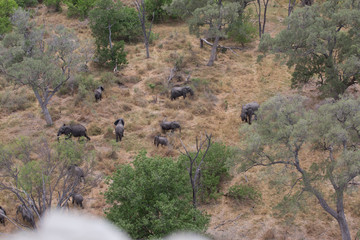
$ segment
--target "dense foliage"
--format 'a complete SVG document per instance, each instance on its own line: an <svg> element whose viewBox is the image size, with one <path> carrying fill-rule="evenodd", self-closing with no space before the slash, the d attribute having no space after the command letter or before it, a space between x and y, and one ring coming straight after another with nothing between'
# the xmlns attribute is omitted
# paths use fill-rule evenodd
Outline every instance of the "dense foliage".
<svg viewBox="0 0 360 240"><path fill-rule="evenodd" d="M95 5L96 0L69 0L65 2L68 7L67 15L70 17L79 17L82 19L86 18L87 17L89 12Z"/></svg>
<svg viewBox="0 0 360 240"><path fill-rule="evenodd" d="M201 169L200 176L198 184L198 194L200 202L207 202L213 199L217 199L221 195L220 190L220 183L227 177L229 177L229 167L227 164L227 162L232 155L230 148L223 144L215 142L210 147L205 157L203 164L201 165ZM182 154L179 159L185 169L188 168L189 162L188 158ZM205 151L203 150L199 152L198 161L200 161ZM190 153L192 157L197 153L193 152L195 153ZM193 169L194 173L197 169Z"/></svg>
<svg viewBox="0 0 360 240"><path fill-rule="evenodd" d="M90 19L90 25L92 33L95 38L96 47L96 57L99 64L111 67L116 67L117 65L126 64L126 54L124 50L124 41L132 41L138 39L141 35L141 28L138 16L135 9L123 6L121 2L114 2L110 0L97 1L94 9L90 11L89 15Z"/></svg>
<svg viewBox="0 0 360 240"><path fill-rule="evenodd" d="M169 158L154 157L152 158L146 156L146 151L139 153L133 162L133 167L130 165L122 165L108 180L109 188L105 195L106 200L111 206L106 212L107 218L130 234L135 239L140 239L157 237L162 237L172 232L181 230L204 231L209 220L208 216L193 207L190 200L191 194L191 190L186 170L181 167L181 165Z"/></svg>
<svg viewBox="0 0 360 240"><path fill-rule="evenodd" d="M167 12L162 8L167 4L169 4L173 1L171 0L145 0L145 3L148 15L148 20L152 21L153 14L151 13L154 13L154 21L157 22L163 21L167 16Z"/></svg>
<svg viewBox="0 0 360 240"><path fill-rule="evenodd" d="M11 31L11 23L10 18L18 6L16 2L13 0L0 0L0 36L7 32Z"/></svg>
<svg viewBox="0 0 360 240"><path fill-rule="evenodd" d="M286 165L288 171L297 174L289 174L290 180L288 186L292 186L292 192L298 199L306 196L301 192L305 191L317 198L321 207L337 221L341 230L343 239L351 239L349 230L344 211L346 189L350 181L360 175L360 136L359 132L360 126L360 99L343 98L335 102L331 101L323 105L317 110L313 111L306 109L304 96L276 96L262 104L258 114L258 120L249 126L243 126L247 147L244 151L243 168L247 169L256 166ZM305 164L303 152L307 145L322 153L323 158L316 159L311 165ZM294 188L298 184L302 185L298 188Z"/></svg>
<svg viewBox="0 0 360 240"><path fill-rule="evenodd" d="M259 49L265 53L269 51L276 54L280 54L285 57L287 66L294 69L292 76L292 87L301 87L305 84L312 81L316 82L324 96L337 97L345 91L350 86L356 83L360 76L360 44L358 33L360 30L360 6L359 1L344 0L346 1L329 0L308 7L296 9L287 20L288 28L282 31L273 39L268 35L263 36Z"/></svg>
<svg viewBox="0 0 360 240"><path fill-rule="evenodd" d="M38 0L15 0L18 5L19 6L23 8L28 7L32 7L37 5L38 4Z"/></svg>
<svg viewBox="0 0 360 240"><path fill-rule="evenodd" d="M234 185L230 187L228 192L227 195L228 196L235 199L242 201L257 201L261 200L261 193L253 187L249 185L241 184L237 184L239 185Z"/></svg>

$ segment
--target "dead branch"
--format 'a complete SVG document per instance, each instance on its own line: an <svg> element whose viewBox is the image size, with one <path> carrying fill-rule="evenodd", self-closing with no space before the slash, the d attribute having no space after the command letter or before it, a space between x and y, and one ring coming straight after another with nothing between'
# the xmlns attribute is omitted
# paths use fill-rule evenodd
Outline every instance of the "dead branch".
<svg viewBox="0 0 360 240"><path fill-rule="evenodd" d="M244 214L240 213L242 214L239 214L236 218L224 221L220 224L215 227L214 229L216 229L226 224L234 222L238 220L239 218L240 220L240 217Z"/></svg>
<svg viewBox="0 0 360 240"><path fill-rule="evenodd" d="M217 48L229 50L235 54L235 55L239 55L232 49L237 49L242 50L245 48L241 47L233 47L223 46L219 44L218 43L218 47ZM204 41L207 45L212 46L214 45L207 40L208 39L200 38L200 46L202 49L203 43Z"/></svg>

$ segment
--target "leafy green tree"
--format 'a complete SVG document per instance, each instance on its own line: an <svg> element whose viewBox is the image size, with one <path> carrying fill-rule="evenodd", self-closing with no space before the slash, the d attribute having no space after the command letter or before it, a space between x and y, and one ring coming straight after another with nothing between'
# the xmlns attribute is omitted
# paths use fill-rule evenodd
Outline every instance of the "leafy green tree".
<svg viewBox="0 0 360 240"><path fill-rule="evenodd" d="M0 0L0 36L5 33L9 32L11 29L11 23L10 18L18 6L16 2L13 0Z"/></svg>
<svg viewBox="0 0 360 240"><path fill-rule="evenodd" d="M148 16L148 20L152 20L152 13L154 13L154 21L157 22L163 21L166 16L167 16L167 12L162 8L167 4L169 4L173 1L171 0L145 0L145 7L150 14Z"/></svg>
<svg viewBox="0 0 360 240"><path fill-rule="evenodd" d="M255 37L256 35L256 30L257 30L253 23L251 21L251 12L245 12L241 14L239 18L230 24L228 29L227 30L227 36L235 41L239 43L243 46L247 43L251 42Z"/></svg>
<svg viewBox="0 0 360 240"><path fill-rule="evenodd" d="M95 0L69 0L65 2L68 7L68 11L67 13L68 17L80 17L81 19L85 19L88 15L89 11L95 6Z"/></svg>
<svg viewBox="0 0 360 240"><path fill-rule="evenodd" d="M52 97L70 77L71 72L76 66L79 61L79 54L75 52L79 48L76 36L68 30L62 26L56 27L50 38L45 40L44 30L36 27L34 22L30 20L29 14L26 11L19 9L14 14L12 18L14 23L15 29L13 33L8 34L0 44L0 67L3 72L14 81L17 85L30 87L33 91L39 103L45 118L47 125L52 125L53 123L47 107Z"/></svg>
<svg viewBox="0 0 360 240"><path fill-rule="evenodd" d="M199 231L205 231L210 218L198 210L191 205L190 195L191 191L186 171L176 162L169 158L154 157L152 158L146 156L146 151L141 151L134 160L133 167L129 164L121 166L108 180L109 187L105 195L106 200L111 206L106 212L107 218L130 234L134 239L155 238L162 237L174 231L184 230Z"/></svg>
<svg viewBox="0 0 360 240"><path fill-rule="evenodd" d="M62 10L61 6L62 0L44 0L44 4L49 8L53 9L56 12L61 12Z"/></svg>
<svg viewBox="0 0 360 240"><path fill-rule="evenodd" d="M350 86L358 82L360 75L360 42L357 34L360 30L360 6L359 1L344 0L344 1L329 0L319 4L315 4L309 7L301 8L293 12L287 20L288 28L282 31L273 39L268 35L264 35L261 41L259 48L264 53L268 52L279 54L285 58L287 66L294 69L292 76L292 87L300 87L309 82L315 81L324 96L337 97L341 94Z"/></svg>
<svg viewBox="0 0 360 240"><path fill-rule="evenodd" d="M200 167L200 174L198 180L196 181L198 194L200 202L207 202L212 199L217 199L220 194L220 184L222 180L229 176L229 168L227 164L227 160L231 157L232 153L229 147L223 144L215 142L211 144L208 150L204 149L200 150L198 154L195 152L189 152L191 159L195 159L196 163L193 164L199 165L203 158L203 162ZM184 154L179 157L179 161L184 165L184 168L188 168L189 162L189 156L186 155L188 154ZM198 169L192 168L193 173L193 177Z"/></svg>
<svg viewBox="0 0 360 240"><path fill-rule="evenodd" d="M338 101L324 104L317 110L313 111L306 109L303 96L276 96L261 105L258 115L258 121L251 125L244 127L245 137L247 146L244 150L243 168L246 170L256 166L286 165L289 172L291 177L291 186L296 195L296 199L300 199L305 195L301 192L307 192L316 198L323 209L338 222L343 240L351 240L350 233L344 210L346 191L351 180L360 175L360 99L342 98ZM307 147L312 147L322 158L314 160L310 166L304 163L305 159L302 153ZM295 190L299 183L299 191ZM287 199L295 199L290 197Z"/></svg>
<svg viewBox="0 0 360 240"><path fill-rule="evenodd" d="M23 8L36 6L38 4L38 0L15 0L18 5L19 6Z"/></svg>
<svg viewBox="0 0 360 240"><path fill-rule="evenodd" d="M94 9L90 11L89 15L90 19L90 25L94 38L95 36L97 46L96 55L100 64L112 67L116 70L118 65L125 64L127 63L126 58L126 54L124 50L124 44L121 40L129 41L137 38L142 35L138 16L135 9L124 6L121 2L114 2L110 0L97 1ZM117 42L113 43L115 39Z"/></svg>

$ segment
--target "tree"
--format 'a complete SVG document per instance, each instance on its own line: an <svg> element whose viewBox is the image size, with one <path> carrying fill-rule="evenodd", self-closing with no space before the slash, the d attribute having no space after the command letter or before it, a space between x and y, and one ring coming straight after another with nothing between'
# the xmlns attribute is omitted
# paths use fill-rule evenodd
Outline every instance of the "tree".
<svg viewBox="0 0 360 240"><path fill-rule="evenodd" d="M127 63L126 58L126 53L124 50L124 41L130 41L139 37L141 32L138 16L135 9L123 6L121 2L114 2L111 0L97 1L94 9L89 12L91 30L93 35L96 40L95 42L97 47L96 52L96 56L100 64L109 66L117 70L118 65L125 64ZM115 43L114 40L118 40Z"/></svg>
<svg viewBox="0 0 360 240"><path fill-rule="evenodd" d="M198 210L192 207L190 197L191 190L188 181L186 173L178 163L169 158L154 157L150 158L146 156L146 152L143 151L138 154L133 163L133 167L129 164L121 166L108 180L109 187L105 195L106 200L111 206L106 212L107 218L130 234L133 239L156 238L162 237L174 231L186 230L197 231L204 231L207 227L209 221L209 217Z"/></svg>
<svg viewBox="0 0 360 240"><path fill-rule="evenodd" d="M256 8L256 11L258 16L259 34L259 38L261 38L264 33L266 24L267 11L269 0L256 0L256 5L255 3ZM263 5L264 10L262 14L262 7Z"/></svg>
<svg viewBox="0 0 360 240"><path fill-rule="evenodd" d="M173 1L171 0L145 0L145 7L149 12L154 13L154 15L151 19L151 15L148 15L148 20L159 22L163 20L167 16L167 12L162 8L167 4L169 4Z"/></svg>
<svg viewBox="0 0 360 240"><path fill-rule="evenodd" d="M260 51L265 53L269 52L279 54L286 59L288 68L294 67L294 71L292 75L292 87L300 87L309 82L315 81L322 93L324 97L337 97L344 92L348 87L357 83L360 76L360 52L359 50L360 42L356 34L360 31L360 8L359 1L339 1L332 0L299 9L293 12L287 20L289 28L282 31L273 39L268 35L264 35L259 46Z"/></svg>
<svg viewBox="0 0 360 240"><path fill-rule="evenodd" d="M212 1L197 1L181 0L177 0L170 3L172 4L166 7L166 8L170 13L179 15L183 17L187 17L189 23L190 33L194 34L199 35L202 30L206 38L210 38L214 39L210 57L207 66L212 66L216 58L217 51L218 45L220 38L228 36L226 34L229 24L233 22L238 19L239 15L239 10L241 6L239 2L227 1L220 0ZM206 25L208 27L205 29L202 27ZM197 7L196 9L192 7Z"/></svg>
<svg viewBox="0 0 360 240"><path fill-rule="evenodd" d="M16 2L13 0L0 0L0 36L10 31L11 29L11 23L10 18L18 6Z"/></svg>
<svg viewBox="0 0 360 240"><path fill-rule="evenodd" d="M61 142L51 147L45 138L35 141L21 136L13 145L0 145L0 192L13 194L19 201L31 214L36 216L40 219L48 209L52 208L54 202L58 208L66 206L70 196L74 193L80 193L88 190L96 184L97 179L90 176L94 162L94 158L92 152L87 151L84 144L73 142L70 140ZM83 166L86 178L86 182L82 183L80 178L71 171L69 171L69 167L74 164Z"/></svg>
<svg viewBox="0 0 360 240"><path fill-rule="evenodd" d="M184 153L179 157L179 161L183 164L184 168L188 169L191 184L193 192L193 206L197 208L198 202L202 203L207 202L212 199L217 199L220 191L220 184L223 179L229 175L229 169L226 165L228 158L231 157L231 151L227 146L217 142L211 143L211 136L205 135L205 139L196 139L196 148L195 152L189 152L183 143Z"/></svg>
<svg viewBox="0 0 360 240"><path fill-rule="evenodd" d="M146 50L146 58L150 58L149 51L149 42L151 34L151 28L153 23L154 17L155 12L153 12L153 16L152 21L149 27L149 31L147 33L146 28L146 6L144 0L140 0L140 2L137 0L135 0L134 3L136 7L138 14L139 19L141 24L142 30L144 37L144 42Z"/></svg>
<svg viewBox="0 0 360 240"><path fill-rule="evenodd" d="M299 96L278 96L272 98L262 105L258 114L258 121L250 126L246 126L244 130L247 132L246 141L247 146L244 150L244 156L243 169L247 170L255 166L287 165L286 170L298 174L292 174L291 185L293 189L300 184L297 198L301 198L304 191L316 197L321 207L337 221L340 229L343 240L351 240L350 234L344 211L344 196L349 183L356 177L360 175L360 123L359 119L360 113L360 99L342 98L338 101L324 104L318 110L310 111L304 105L304 98ZM321 159L316 160L309 166L303 163L305 159L301 153L308 145L320 153Z"/></svg>
<svg viewBox="0 0 360 240"><path fill-rule="evenodd" d="M78 62L76 50L78 49L78 42L76 36L63 26L57 26L49 39L45 39L44 30L36 27L34 22L30 21L28 13L21 9L16 11L12 18L16 28L14 32L6 35L0 46L0 65L1 71L13 80L16 85L30 87L33 91L42 109L47 125L53 125L52 119L47 107L51 99L55 94L67 81L70 77L71 70L76 66Z"/></svg>

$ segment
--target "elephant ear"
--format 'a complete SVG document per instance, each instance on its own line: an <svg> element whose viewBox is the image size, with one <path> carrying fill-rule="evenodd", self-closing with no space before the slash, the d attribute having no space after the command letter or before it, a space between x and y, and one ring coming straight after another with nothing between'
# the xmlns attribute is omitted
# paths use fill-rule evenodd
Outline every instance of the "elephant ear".
<svg viewBox="0 0 360 240"><path fill-rule="evenodd" d="M120 119L123 126L125 125L124 120L122 118Z"/></svg>
<svg viewBox="0 0 360 240"><path fill-rule="evenodd" d="M120 120L121 119L119 119L115 121L114 124L116 126Z"/></svg>
<svg viewBox="0 0 360 240"><path fill-rule="evenodd" d="M102 86L100 87L103 92L104 90L104 88Z"/></svg>

